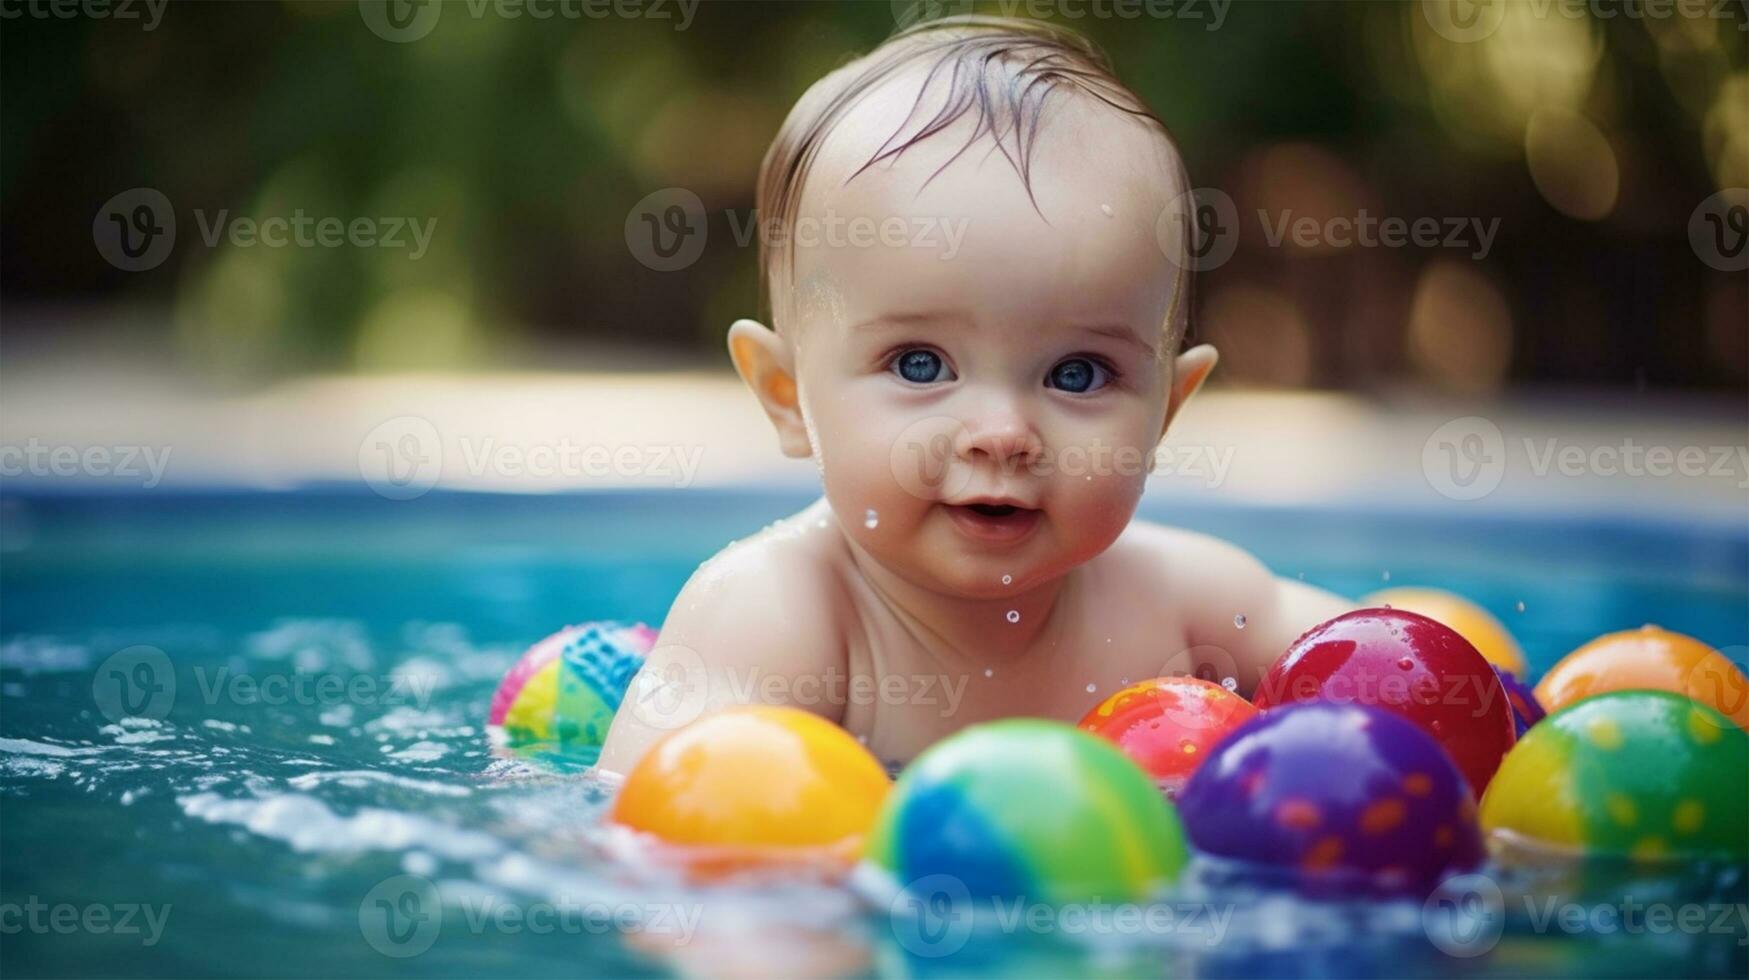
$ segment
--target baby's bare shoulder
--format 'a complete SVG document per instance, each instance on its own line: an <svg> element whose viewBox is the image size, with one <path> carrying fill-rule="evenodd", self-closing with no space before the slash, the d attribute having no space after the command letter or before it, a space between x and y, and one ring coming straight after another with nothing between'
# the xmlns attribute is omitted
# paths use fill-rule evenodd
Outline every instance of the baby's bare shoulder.
<svg viewBox="0 0 1749 980"><path fill-rule="evenodd" d="M1133 521L1102 558L1109 560L1115 570L1138 577L1141 581L1178 590L1195 589L1233 579L1248 580L1271 577L1269 571L1252 555L1238 546L1211 535L1144 521Z"/></svg>
<svg viewBox="0 0 1749 980"><path fill-rule="evenodd" d="M812 508L724 548L696 570L674 601L662 631L662 643L681 643L703 654L707 660L736 661L751 659L766 663L842 658L845 614L847 603L838 551L845 546L832 528L818 526L819 517Z"/></svg>

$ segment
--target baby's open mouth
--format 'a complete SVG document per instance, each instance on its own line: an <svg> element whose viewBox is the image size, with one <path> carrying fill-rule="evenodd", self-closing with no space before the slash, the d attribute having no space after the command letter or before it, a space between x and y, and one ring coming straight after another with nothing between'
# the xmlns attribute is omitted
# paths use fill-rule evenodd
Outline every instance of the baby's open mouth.
<svg viewBox="0 0 1749 980"><path fill-rule="evenodd" d="M958 529L969 536L984 542L997 543L1012 543L1025 537L1037 524L1042 511L1008 503L975 502L964 504L946 504L945 508Z"/></svg>

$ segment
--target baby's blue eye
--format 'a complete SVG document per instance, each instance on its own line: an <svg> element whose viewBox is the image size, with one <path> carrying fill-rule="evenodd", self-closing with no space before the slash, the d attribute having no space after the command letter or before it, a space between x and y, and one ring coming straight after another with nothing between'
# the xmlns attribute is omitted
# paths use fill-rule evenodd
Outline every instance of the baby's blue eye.
<svg viewBox="0 0 1749 980"><path fill-rule="evenodd" d="M1073 393L1084 393L1102 388L1109 382L1110 372L1104 366L1086 358L1071 358L1060 362L1052 368L1047 380L1047 386Z"/></svg>
<svg viewBox="0 0 1749 980"><path fill-rule="evenodd" d="M941 381L952 380L951 373L940 355L927 349L911 349L901 354L893 363L892 369L904 380L917 384L927 384Z"/></svg>

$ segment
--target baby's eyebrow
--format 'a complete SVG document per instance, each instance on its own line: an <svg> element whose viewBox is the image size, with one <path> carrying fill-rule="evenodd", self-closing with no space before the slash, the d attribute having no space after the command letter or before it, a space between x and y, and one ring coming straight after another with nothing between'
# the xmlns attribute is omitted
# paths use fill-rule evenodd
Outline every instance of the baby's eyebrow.
<svg viewBox="0 0 1749 980"><path fill-rule="evenodd" d="M1131 327L1121 324L1095 324L1079 328L1088 332L1113 339L1133 345L1151 356L1156 354L1155 346L1146 342Z"/></svg>
<svg viewBox="0 0 1749 980"><path fill-rule="evenodd" d="M958 326L970 324L969 319L962 314L951 312L907 312L905 313L889 313L876 315L852 326L853 331L884 329L913 328L928 326Z"/></svg>

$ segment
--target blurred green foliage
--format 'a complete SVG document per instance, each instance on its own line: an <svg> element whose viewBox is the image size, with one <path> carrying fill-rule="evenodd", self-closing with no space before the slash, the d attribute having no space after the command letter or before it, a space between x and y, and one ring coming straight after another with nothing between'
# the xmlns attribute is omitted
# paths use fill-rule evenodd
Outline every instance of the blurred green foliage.
<svg viewBox="0 0 1749 980"><path fill-rule="evenodd" d="M400 44L372 32L369 11L349 0L172 1L155 27L111 18L19 16L0 21L0 294L11 339L51 328L75 344L85 323L124 322L177 363L237 383L311 370L592 366L594 344L630 346L716 362L724 325L755 310L754 249L736 246L722 213L750 209L758 160L784 114L811 81L890 34L908 5L880 0L764 3L705 0L686 22L673 0L640 16L532 18L520 3L447 0L428 35ZM1549 207L1526 172L1522 143L1467 134L1417 50L1419 4L1239 2L1219 14L1215 3L1179 0L1174 18L1095 17L1089 4L1030 5L1095 37L1131 84L1170 122L1198 183L1229 187L1260 147L1305 142L1330 151L1395 213L1505 215L1510 227L1488 272L1514 310L1512 378L1741 386L1705 325L1722 287L1688 251L1684 228L1693 206L1719 186L1720 149L1705 136L1709 106L1743 72L1746 36L1732 20L1711 24L1693 59L1672 56L1652 25L1624 18L1582 22L1601 53L1575 106L1600 121L1623 163L1620 202L1604 220L1580 222ZM404 248L209 246L202 238L199 216L408 217L437 220L430 251L415 261ZM175 252L160 268L132 273L107 265L92 246L92 216L118 191L153 186L173 201L179 226ZM624 242L627 211L653 189L689 187L712 214L710 247L684 272L656 272L635 261ZM1321 358L1296 381L1360 386L1390 375L1399 357ZM1288 292L1316 329L1343 329L1353 297ZM1265 256L1208 276L1280 283L1282 259ZM1400 327L1366 327L1345 342L1403 346ZM1569 317L1563 298L1575 287L1606 292ZM1416 261L1381 272L1413 288ZM1658 332L1688 355L1645 340Z"/></svg>

